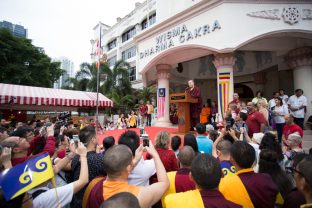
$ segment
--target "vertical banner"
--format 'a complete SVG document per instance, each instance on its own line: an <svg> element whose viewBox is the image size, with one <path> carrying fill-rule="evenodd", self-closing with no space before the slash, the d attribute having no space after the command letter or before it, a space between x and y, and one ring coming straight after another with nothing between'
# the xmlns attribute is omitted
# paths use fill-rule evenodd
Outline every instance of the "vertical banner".
<svg viewBox="0 0 312 208"><path fill-rule="evenodd" d="M101 44L101 40L98 39L96 41L96 67L99 71L100 65L100 60L102 53L101 45L99 44ZM101 37L99 38L101 39Z"/></svg>
<svg viewBox="0 0 312 208"><path fill-rule="evenodd" d="M158 91L158 103L157 118L164 117L165 99L165 88L159 88Z"/></svg>
<svg viewBox="0 0 312 208"><path fill-rule="evenodd" d="M219 94L219 98L220 106L219 106L221 110L221 115L224 119L224 115L227 109L228 104L230 101L230 96L229 98L230 92L230 76L231 76L230 72L226 72L224 73L219 73L219 82L218 86Z"/></svg>

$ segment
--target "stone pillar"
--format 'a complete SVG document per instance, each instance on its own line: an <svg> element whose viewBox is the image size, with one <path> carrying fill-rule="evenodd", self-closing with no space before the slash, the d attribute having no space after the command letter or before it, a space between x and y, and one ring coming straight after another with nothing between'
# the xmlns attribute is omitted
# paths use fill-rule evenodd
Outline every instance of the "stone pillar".
<svg viewBox="0 0 312 208"><path fill-rule="evenodd" d="M289 65L293 70L294 84L294 88L297 89L302 89L304 92L304 96L306 96L307 100L307 112L305 118L305 120L309 118L312 114L312 47L302 47L304 48L300 48L292 50L288 53L287 60Z"/></svg>
<svg viewBox="0 0 312 208"><path fill-rule="evenodd" d="M157 96L157 120L155 124L155 126L163 127L167 127L172 126L172 125L169 118L169 82L171 66L166 64L160 64L156 66L158 83Z"/></svg>
<svg viewBox="0 0 312 208"><path fill-rule="evenodd" d="M233 71L233 65L235 64L236 58L231 54L217 54L215 57L214 62L213 62L217 70L217 79L218 101L218 114L223 116L222 118L224 118L224 113L225 113L229 102L233 99L234 88Z"/></svg>

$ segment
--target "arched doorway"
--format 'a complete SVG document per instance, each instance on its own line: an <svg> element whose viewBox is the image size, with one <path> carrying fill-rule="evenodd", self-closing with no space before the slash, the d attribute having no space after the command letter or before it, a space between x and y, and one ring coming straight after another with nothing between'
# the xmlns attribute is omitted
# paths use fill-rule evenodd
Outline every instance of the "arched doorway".
<svg viewBox="0 0 312 208"><path fill-rule="evenodd" d="M252 99L254 96L254 94L251 88L248 86L244 84L240 83L236 83L235 85L234 83L234 92L237 92L239 94L240 100L245 102L248 101L252 100Z"/></svg>

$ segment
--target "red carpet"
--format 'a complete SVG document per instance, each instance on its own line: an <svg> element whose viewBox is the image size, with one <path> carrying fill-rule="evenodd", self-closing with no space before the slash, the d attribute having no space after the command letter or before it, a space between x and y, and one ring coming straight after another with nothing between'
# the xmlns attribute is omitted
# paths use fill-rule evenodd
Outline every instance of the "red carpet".
<svg viewBox="0 0 312 208"><path fill-rule="evenodd" d="M149 136L149 137L153 142L154 145L157 134L161 131L165 131L169 132L171 137L177 134L178 129L176 128L169 128L159 127L155 127L151 126L153 127L145 127L145 131ZM108 136L113 136L115 139L116 143L117 143L120 136L120 135L126 131L131 130L135 131L139 136L140 134L140 129L138 128L133 128L135 129L130 129L112 130L108 130L103 134L99 134L98 136L98 140L99 144L102 144L103 139ZM179 135L181 134L178 135L181 136L183 142L183 135Z"/></svg>

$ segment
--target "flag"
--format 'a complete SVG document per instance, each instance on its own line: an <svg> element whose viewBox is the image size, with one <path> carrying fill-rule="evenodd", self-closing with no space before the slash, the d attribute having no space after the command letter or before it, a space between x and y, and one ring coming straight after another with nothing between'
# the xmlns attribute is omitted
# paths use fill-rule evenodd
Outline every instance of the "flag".
<svg viewBox="0 0 312 208"><path fill-rule="evenodd" d="M22 194L48 180L54 177L54 173L50 157L48 153L40 155L24 162L24 163L17 165L14 167L3 171L0 175L0 185L3 191L4 196L7 201L16 197Z"/></svg>
<svg viewBox="0 0 312 208"><path fill-rule="evenodd" d="M220 97L219 95L219 97L221 113L221 118L223 117L225 112L226 112L228 103L230 102L230 96L229 98L230 88L230 73L228 72L224 73L219 73L219 81L218 88Z"/></svg>
<svg viewBox="0 0 312 208"><path fill-rule="evenodd" d="M165 99L165 88L159 88L158 91L158 104L157 107L158 105L157 113L158 111L157 115L157 118L164 117Z"/></svg>
<svg viewBox="0 0 312 208"><path fill-rule="evenodd" d="M98 38L96 41L96 66L98 70L100 66L100 59L102 54L101 43L101 42ZM101 40L101 37L100 38Z"/></svg>

